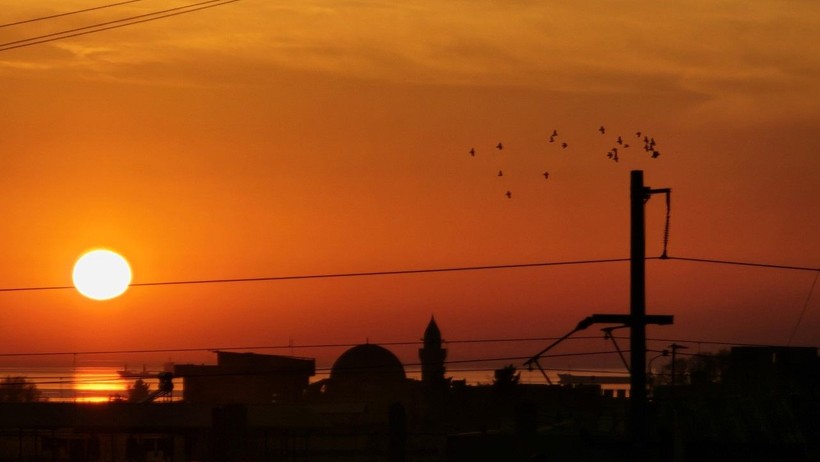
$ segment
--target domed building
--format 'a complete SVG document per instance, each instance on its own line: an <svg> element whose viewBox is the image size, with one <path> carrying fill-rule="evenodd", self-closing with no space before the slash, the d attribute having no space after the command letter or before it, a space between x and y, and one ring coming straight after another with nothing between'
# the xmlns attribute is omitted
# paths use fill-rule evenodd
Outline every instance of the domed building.
<svg viewBox="0 0 820 462"><path fill-rule="evenodd" d="M367 343L355 346L344 352L333 364L329 378L324 385L325 391L328 395L338 398L363 399L371 400L375 398L393 398L405 393L409 382L402 363L392 352L381 346Z"/></svg>
<svg viewBox="0 0 820 462"><path fill-rule="evenodd" d="M332 367L330 376L331 380L339 382L369 380L375 380L383 382L400 382L406 379L405 370L399 359L391 352L385 348L374 344L362 344L351 348L342 354L335 362Z"/></svg>
<svg viewBox="0 0 820 462"><path fill-rule="evenodd" d="M445 362L447 350L442 347L443 340L435 319L431 318L424 332L423 347L418 350L421 367L421 381L408 378L402 363L395 354L383 346L367 343L354 346L342 353L333 364L328 378L312 383L308 390L308 397L319 401L342 402L355 402L375 404L380 403L402 402L406 403L418 400L422 394L437 391L446 391L450 380L445 378Z"/></svg>

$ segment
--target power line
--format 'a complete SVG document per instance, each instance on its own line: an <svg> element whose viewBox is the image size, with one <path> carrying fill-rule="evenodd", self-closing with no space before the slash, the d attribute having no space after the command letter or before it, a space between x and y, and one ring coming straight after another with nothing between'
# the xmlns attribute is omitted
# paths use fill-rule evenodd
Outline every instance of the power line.
<svg viewBox="0 0 820 462"><path fill-rule="evenodd" d="M806 271L820 272L820 267L807 267L761 263L720 260L712 259L692 258L682 257L668 256L664 258L659 257L656 259L661 259L676 260L692 262L729 265L745 266L766 268L773 269L780 269Z"/></svg>
<svg viewBox="0 0 820 462"><path fill-rule="evenodd" d="M122 5L141 1L143 0L128 0L123 2L114 3L67 12L45 16L3 24L0 24L0 28L9 27L29 23L63 17L88 12Z"/></svg>
<svg viewBox="0 0 820 462"><path fill-rule="evenodd" d="M291 343L279 345L260 345L238 346L208 347L154 349L108 350L34 352L0 353L0 358L23 357L71 356L116 355L202 352L272 350L297 349L348 348L360 345L360 343L335 343L295 344ZM698 339L660 338L646 338L652 342L679 343L726 346L744 346L771 347L777 345L739 342L715 341ZM445 345L462 344L513 342L555 341L561 337L545 337L505 338L494 338L447 340L442 341ZM401 346L422 345L423 341L417 340L415 341L399 341L377 342L381 346ZM602 336L578 336L566 339L566 341L596 340L605 338ZM622 336L613 336L614 339L626 340L630 337Z"/></svg>
<svg viewBox="0 0 820 462"><path fill-rule="evenodd" d="M240 0L208 0L203 2L193 4L121 19L63 31L0 44L0 52L65 39L124 27L194 12L238 2Z"/></svg>
<svg viewBox="0 0 820 462"><path fill-rule="evenodd" d="M202 279L196 280L162 281L139 283L132 283L129 287L167 286L172 285L217 284L316 279L381 276L437 273L492 270L592 264L624 262L629 262L630 258L614 258L610 259L599 259L510 264L417 269L343 273L335 273L262 277ZM682 257L647 257L646 260L676 260L700 263L720 264L758 267L772 269L781 269L820 272L820 268L748 262ZM43 286L0 288L0 292L37 291L74 289L74 286L64 285L62 286Z"/></svg>
<svg viewBox="0 0 820 462"><path fill-rule="evenodd" d="M251 346L178 348L164 349L105 350L95 350L67 352L44 352L0 353L0 357L27 357L50 356L75 356L146 354L171 353L232 351L241 350L250 351L254 350L293 349L344 348L356 347L361 343L326 343L322 344L299 344ZM508 338L474 339L444 341L445 344L476 343L517 342L548 341L554 340L558 337L532 337L528 338ZM404 341L378 342L379 346L399 346L422 345L424 341ZM575 337L568 340L582 340L599 339L598 335L597 336Z"/></svg>
<svg viewBox="0 0 820 462"><path fill-rule="evenodd" d="M295 280L382 276L453 272L455 272L542 267L622 262L629 262L629 258L584 260L515 264L436 268L344 273L335 273L263 277L206 279L194 280L149 282L143 283L132 283L129 287L207 284L241 283ZM74 289L74 286L42 286L34 287L0 288L0 292L57 290Z"/></svg>

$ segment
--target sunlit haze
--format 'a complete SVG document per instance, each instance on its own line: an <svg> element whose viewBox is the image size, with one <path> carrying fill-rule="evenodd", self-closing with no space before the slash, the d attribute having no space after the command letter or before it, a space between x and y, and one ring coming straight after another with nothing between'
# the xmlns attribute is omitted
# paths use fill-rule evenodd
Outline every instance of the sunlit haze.
<svg viewBox="0 0 820 462"><path fill-rule="evenodd" d="M133 25L20 47L18 41L184 5L190 2L147 0L75 15L0 27L0 190L0 288L68 287L71 264L87 249L102 244L126 256L138 272L128 293L101 304L68 290L0 291L4 325L0 353L160 350L152 361L211 361L214 348L289 346L254 351L315 357L319 368L329 366L342 350L301 345L415 342L433 314L446 341L561 336L591 313L629 312L629 262L388 275L169 285L138 285L144 283L344 274L630 258L629 171L642 169L647 186L672 189L667 249L669 256L820 268L820 2L804 1L556 2L437 1L375 2L246 0ZM669 340L817 346L820 335L820 288L813 285L819 272L674 260L647 260L647 312L675 315L674 325L649 327L650 349L664 348ZM549 343L545 341L449 344L448 360L528 357ZM3 24L97 6L96 0L0 1ZM646 202L646 256L658 257L663 249L667 207L662 195ZM618 367L617 355L546 359L546 365ZM555 353L613 350L596 327L585 344L569 342ZM418 363L417 344L393 348L407 364ZM689 343L693 349L720 349L720 343ZM488 367L518 360L464 366ZM163 351L201 348L201 353Z"/></svg>

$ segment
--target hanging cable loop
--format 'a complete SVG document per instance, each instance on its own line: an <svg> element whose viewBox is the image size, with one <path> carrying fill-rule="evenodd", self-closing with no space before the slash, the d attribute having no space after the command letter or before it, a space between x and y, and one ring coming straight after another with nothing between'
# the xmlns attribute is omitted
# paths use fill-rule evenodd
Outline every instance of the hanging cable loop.
<svg viewBox="0 0 820 462"><path fill-rule="evenodd" d="M664 233L663 240L663 249L660 259L669 259L667 252L670 230L671 204L671 188L662 188L660 189L648 189L645 201L648 200L652 194L664 193L666 197L666 212Z"/></svg>

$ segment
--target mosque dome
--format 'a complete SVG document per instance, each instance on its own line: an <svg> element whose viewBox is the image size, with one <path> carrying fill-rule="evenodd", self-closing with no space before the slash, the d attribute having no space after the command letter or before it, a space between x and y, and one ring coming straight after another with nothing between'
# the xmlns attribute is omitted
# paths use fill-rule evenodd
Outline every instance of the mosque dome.
<svg viewBox="0 0 820 462"><path fill-rule="evenodd" d="M331 381L338 382L369 380L396 382L404 381L406 377L403 365L395 355L384 347L372 344L363 344L352 347L342 354L333 364L330 375Z"/></svg>

